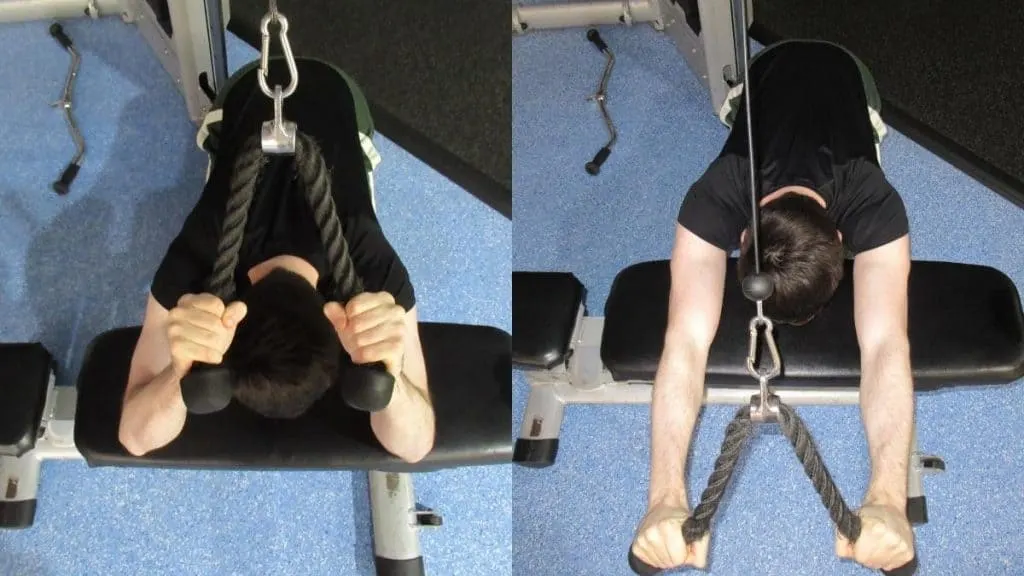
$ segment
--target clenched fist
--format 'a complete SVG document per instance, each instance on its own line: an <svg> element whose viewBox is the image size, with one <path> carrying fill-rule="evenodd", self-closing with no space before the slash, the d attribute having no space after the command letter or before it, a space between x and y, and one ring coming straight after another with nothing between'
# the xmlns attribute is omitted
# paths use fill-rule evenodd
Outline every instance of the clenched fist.
<svg viewBox="0 0 1024 576"><path fill-rule="evenodd" d="M220 364L234 337L237 326L246 315L247 309L243 302L237 301L227 306L216 296L209 294L186 294L180 298L176 306L169 313L167 329L172 361L172 367L176 376L182 379L189 371L195 361L210 364Z"/></svg>
<svg viewBox="0 0 1024 576"><path fill-rule="evenodd" d="M710 534L706 534L698 541L687 544L682 533L682 527L689 514L688 509L663 504L659 504L650 509L638 529L636 538L631 549L637 558L654 567L664 569L688 566L700 569L706 569Z"/></svg>
<svg viewBox="0 0 1024 576"><path fill-rule="evenodd" d="M324 312L333 325L345 350L356 364L367 364L377 362L383 362L389 372L397 378L400 374L403 366L405 339L405 311L401 306L396 304L393 296L385 291L377 293L363 293L354 297L344 307L336 302L330 302L325 305Z"/></svg>
<svg viewBox="0 0 1024 576"><path fill-rule="evenodd" d="M858 513L862 523L861 535L854 545L837 533L836 544L836 553L840 558L851 559L868 568L880 570L894 570L911 561L914 556L914 538L912 528L905 514L894 507L881 505L865 505Z"/></svg>

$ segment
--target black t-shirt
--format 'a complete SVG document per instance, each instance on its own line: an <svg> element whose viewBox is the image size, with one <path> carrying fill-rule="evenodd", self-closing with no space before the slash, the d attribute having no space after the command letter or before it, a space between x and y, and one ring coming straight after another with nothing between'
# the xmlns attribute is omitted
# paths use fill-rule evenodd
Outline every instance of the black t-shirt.
<svg viewBox="0 0 1024 576"><path fill-rule="evenodd" d="M788 185L800 185L814 190L825 199L827 212L836 223L848 253L852 255L886 244L907 234L909 227L904 204L879 167L863 81L856 61L843 49L830 43L809 42L784 42L758 57L750 66L755 146L759 170L759 192L762 197ZM677 221L697 236L728 252L738 247L742 230L749 225L751 215L745 103L741 103L729 136L721 152L683 198Z"/></svg>
<svg viewBox="0 0 1024 576"><path fill-rule="evenodd" d="M284 116L319 143L332 178L333 196L356 271L363 280L366 291L391 293L398 304L408 311L415 305L415 296L408 272L382 231L372 207L352 94L343 78L327 64L311 60L298 61L300 83L292 96L285 100ZM154 297L165 309L172 309L183 294L203 292L215 260L225 212L233 161L248 136L258 133L263 122L273 118L272 102L258 89L256 68L242 76L224 101L218 142L210 177L201 196L162 260L150 289ZM334 298L326 255L303 190L295 179L291 156L272 156L264 166L249 213L235 277L239 296L250 286L247 273L251 267L276 255L291 254L309 261L320 273L319 291L327 298ZM287 77L280 78L281 68L271 67L271 83L287 84Z"/></svg>

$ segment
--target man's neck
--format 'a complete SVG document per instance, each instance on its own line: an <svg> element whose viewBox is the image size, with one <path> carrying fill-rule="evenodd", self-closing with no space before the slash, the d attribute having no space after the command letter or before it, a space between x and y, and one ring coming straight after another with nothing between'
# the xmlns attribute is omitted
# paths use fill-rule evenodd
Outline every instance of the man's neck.
<svg viewBox="0 0 1024 576"><path fill-rule="evenodd" d="M816 200L823 208L827 208L827 203L823 197L812 189L803 186L795 185L791 185L780 188L764 197L760 202L760 206L763 207L767 204L781 197L786 194L791 193L807 196Z"/></svg>

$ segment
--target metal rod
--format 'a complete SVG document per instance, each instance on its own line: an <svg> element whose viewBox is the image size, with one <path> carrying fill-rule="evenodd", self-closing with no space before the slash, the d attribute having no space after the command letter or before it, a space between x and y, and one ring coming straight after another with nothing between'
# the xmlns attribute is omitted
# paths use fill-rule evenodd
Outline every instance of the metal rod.
<svg viewBox="0 0 1024 576"><path fill-rule="evenodd" d="M755 274L761 274L760 230L759 223L759 203L757 169L754 141L754 133L752 121L752 89L749 77L749 59L750 45L747 27L746 0L733 0L732 7L734 34L737 39L742 38L742 42L737 42L740 48L739 53L740 60L739 64L742 72L740 79L744 84L743 92L746 117L746 126L748 150L748 174L750 182L751 220L750 230Z"/></svg>
<svg viewBox="0 0 1024 576"><path fill-rule="evenodd" d="M609 50L605 50L606 60L606 64L599 85L598 91L593 97L597 102L609 134L609 139L605 146L606 148L610 148L617 142L617 131L606 107L606 97L608 84L615 62L614 54Z"/></svg>
<svg viewBox="0 0 1024 576"><path fill-rule="evenodd" d="M223 16L223 2L219 0L206 0L205 4L206 12L207 30L209 42L211 69L211 86L215 94L220 94L221 90L226 86L229 75L228 71L225 24Z"/></svg>
<svg viewBox="0 0 1024 576"><path fill-rule="evenodd" d="M67 50L71 56L71 63L69 71L67 75L61 100L58 104L63 110L69 132L74 142L76 148L76 152L71 162L80 165L86 151L85 143L72 112L72 101L74 82L77 77L81 62L81 58L78 52L73 46L69 46Z"/></svg>

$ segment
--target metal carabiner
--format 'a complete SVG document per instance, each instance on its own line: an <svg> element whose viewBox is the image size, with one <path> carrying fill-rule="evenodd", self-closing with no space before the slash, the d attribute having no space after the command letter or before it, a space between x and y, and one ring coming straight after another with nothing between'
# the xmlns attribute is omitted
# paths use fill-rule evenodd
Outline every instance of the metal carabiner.
<svg viewBox="0 0 1024 576"><path fill-rule="evenodd" d="M270 11L262 18L260 27L262 40L260 68L258 76L258 82L262 92L274 102L274 119L263 124L261 134L261 145L264 152L272 154L291 154L295 152L295 137L297 128L294 122L285 121L283 114L283 101L294 93L298 84L298 72L293 52L288 39L288 19L277 11L276 1L270 1ZM270 23L277 23L279 27L278 36L290 77L289 84L284 89L278 84L272 90L268 84L271 36Z"/></svg>
<svg viewBox="0 0 1024 576"><path fill-rule="evenodd" d="M774 393L769 385L770 381L781 373L781 358L775 340L773 331L774 327L770 319L763 315L759 306L758 315L753 318L749 325L749 343L747 360L746 364L748 373L758 381L759 387L759 393L751 397L751 420L764 423L777 421L779 399ZM757 366L758 345L761 328L764 328L764 338L767 345L772 364L771 368L765 369Z"/></svg>

